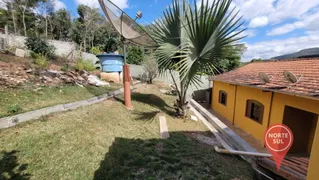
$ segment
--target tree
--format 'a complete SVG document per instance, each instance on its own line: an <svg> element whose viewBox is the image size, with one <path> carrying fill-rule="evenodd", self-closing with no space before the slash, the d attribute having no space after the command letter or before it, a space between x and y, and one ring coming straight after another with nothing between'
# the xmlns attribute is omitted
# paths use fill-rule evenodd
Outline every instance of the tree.
<svg viewBox="0 0 319 180"><path fill-rule="evenodd" d="M122 44L121 39L121 38L118 33L109 22L104 21L102 25L101 23L99 30L95 32L94 39L94 45L98 47L105 52L109 53L121 49Z"/></svg>
<svg viewBox="0 0 319 180"><path fill-rule="evenodd" d="M251 60L251 63L256 62L261 62L263 60L260 58L255 58Z"/></svg>
<svg viewBox="0 0 319 180"><path fill-rule="evenodd" d="M13 25L14 33L17 34L16 16L16 10L15 1L13 0L3 0L3 2L5 5L7 9L8 10L2 9L3 15L2 17L1 15L1 24L2 26L7 25L11 25L11 22ZM11 19L9 18L10 16L11 18Z"/></svg>
<svg viewBox="0 0 319 180"><path fill-rule="evenodd" d="M237 14L234 9L230 9L231 0L219 0L213 1L213 6L207 1L202 0L200 5L194 1L195 7L192 7L190 3L186 0L181 1L177 0L173 0L173 5L166 9L163 17L155 22L153 27L153 31L149 31L157 42L159 46L155 52L157 59L159 69L159 73L164 73L168 70L170 72L177 90L178 98L175 104L177 115L185 118L187 111L188 103L186 99L186 95L188 88L191 84L198 85L201 83L198 73L202 72L206 73L216 72L216 68L226 55L230 48L234 46L242 38L240 35L244 30L236 31L242 26L241 17L237 18ZM172 74L173 69L179 73L179 82Z"/></svg>
<svg viewBox="0 0 319 180"><path fill-rule="evenodd" d="M54 39L60 40L64 40L69 38L69 33L72 25L71 22L71 17L69 12L65 9L59 9L59 10L53 13L50 14L51 18L49 19L49 23L51 27L52 34Z"/></svg>
<svg viewBox="0 0 319 180"><path fill-rule="evenodd" d="M54 10L54 4L53 0L42 0L42 2L40 2L39 6L39 10L41 14L45 19L45 37L48 38L48 24L49 14L53 14Z"/></svg>
<svg viewBox="0 0 319 180"><path fill-rule="evenodd" d="M43 0L15 0L15 2L20 10L20 11L22 15L23 31L24 29L24 36L27 36L27 32L26 17L26 13L30 12L32 8L35 8L38 4L38 3L42 1Z"/></svg>
<svg viewBox="0 0 319 180"><path fill-rule="evenodd" d="M143 66L148 79L148 83L151 84L153 83L153 79L155 79L157 75L158 71L157 63L156 59L153 54L149 54L151 55L148 55L144 57Z"/></svg>
<svg viewBox="0 0 319 180"><path fill-rule="evenodd" d="M94 38L96 31L98 31L105 20L104 20L99 12L99 9L95 8L92 8L86 5L79 5L77 9L79 16L74 22L70 34L73 40L77 42L80 46L82 48L83 46L84 51L86 51L92 48L88 48L90 47L94 47Z"/></svg>
<svg viewBox="0 0 319 180"><path fill-rule="evenodd" d="M218 71L219 69L219 73L227 72L235 69L239 67L241 63L241 57L245 50L246 52L247 48L244 44L239 44L231 47L228 47L226 52L222 58L222 61L217 66ZM213 75L213 73L209 74L209 75Z"/></svg>
<svg viewBox="0 0 319 180"><path fill-rule="evenodd" d="M127 50L127 54L128 58L127 59L127 63L131 64L140 65L143 61L143 52L141 48L137 46L129 46Z"/></svg>

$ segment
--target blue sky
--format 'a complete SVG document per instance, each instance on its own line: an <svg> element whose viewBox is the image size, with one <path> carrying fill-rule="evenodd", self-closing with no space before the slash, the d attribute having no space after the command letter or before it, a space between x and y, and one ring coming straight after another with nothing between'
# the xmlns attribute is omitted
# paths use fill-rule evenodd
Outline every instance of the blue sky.
<svg viewBox="0 0 319 180"><path fill-rule="evenodd" d="M319 47L319 0L233 0L232 6L236 6L241 12L245 21L244 26L248 29L245 33L248 37L241 41L246 44L248 49L244 54L241 61L248 61L254 58L260 58L267 59L279 55L294 52L306 48ZM156 18L160 16L167 5L171 4L171 0L113 0L113 2L123 9L131 16L135 16L135 13L140 9L143 13L144 17L137 22L144 24L153 22ZM86 4L95 7L99 7L98 0L55 0L56 8L66 7L70 11L72 12L72 16L76 16L76 8L78 4Z"/></svg>

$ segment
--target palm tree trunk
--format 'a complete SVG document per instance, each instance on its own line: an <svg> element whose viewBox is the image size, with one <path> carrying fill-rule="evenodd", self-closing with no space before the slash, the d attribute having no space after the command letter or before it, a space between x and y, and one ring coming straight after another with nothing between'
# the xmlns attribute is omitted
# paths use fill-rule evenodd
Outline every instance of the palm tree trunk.
<svg viewBox="0 0 319 180"><path fill-rule="evenodd" d="M177 117L186 118L188 111L188 102L186 102L186 95L187 89L184 85L185 83L184 81L180 81L180 91L177 85L177 83L173 75L171 70L169 70L170 73L178 95L178 99L176 101L174 105Z"/></svg>
<svg viewBox="0 0 319 180"><path fill-rule="evenodd" d="M186 101L187 87L186 85L185 87L185 82L183 81L180 82L181 90L181 98L177 100L176 104L176 108L177 116L182 118L186 118L186 115L187 117L189 107L188 106L188 102Z"/></svg>

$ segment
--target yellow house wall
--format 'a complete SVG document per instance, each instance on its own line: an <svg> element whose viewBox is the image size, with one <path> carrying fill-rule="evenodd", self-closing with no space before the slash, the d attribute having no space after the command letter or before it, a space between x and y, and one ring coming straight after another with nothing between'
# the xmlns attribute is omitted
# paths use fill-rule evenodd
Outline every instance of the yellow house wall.
<svg viewBox="0 0 319 180"><path fill-rule="evenodd" d="M270 121L270 125L277 124L282 124L283 119L284 115L285 105L300 109L306 111L311 112L315 114L319 114L319 101L294 96L277 93L274 93L274 97L272 107L271 117Z"/></svg>
<svg viewBox="0 0 319 180"><path fill-rule="evenodd" d="M248 133L252 135L256 138L262 143L264 142L264 133L267 129L268 125L271 97L272 93L270 92L262 92L262 90L258 89L240 86L238 86L237 89L237 98L236 102L235 115L234 124L244 130ZM246 104L247 100L254 100L259 102L263 104L264 108L263 116L263 120L262 124L261 124L250 119L245 116L246 112Z"/></svg>
<svg viewBox="0 0 319 180"><path fill-rule="evenodd" d="M318 180L319 178L319 128L317 128L316 129L315 137L313 142L312 151L310 157L310 163L308 169L307 180ZM318 123L317 126L318 127Z"/></svg>
<svg viewBox="0 0 319 180"><path fill-rule="evenodd" d="M273 100L271 105L271 100L272 92L264 92L258 89L240 86L233 86L226 83L218 82L214 82L212 102L212 107L218 114L223 116L232 122L234 116L234 124L241 128L252 135L263 143L264 143L264 133L268 127L268 125L279 124L283 124L284 111L286 105L292 107L296 108L317 114L319 114L319 101L315 100L312 100L300 97L276 93L273 94ZM308 170L307 180L319 180L319 118L317 121L317 128L313 127L311 131L315 134L312 146L312 149L310 157L310 162ZM250 99L258 101L264 105L263 123L260 124L246 117L245 118L246 106L246 102ZM224 90L227 94L227 106L218 103L219 90ZM235 96L236 98L236 104L235 101ZM234 110L234 105L235 107L235 113ZM267 121L270 119L270 122Z"/></svg>
<svg viewBox="0 0 319 180"><path fill-rule="evenodd" d="M277 124L281 124L284 116L284 110L286 105L289 106L310 112L317 114L319 114L319 101L293 96L277 93L275 93L274 96L271 115L270 124L270 125ZM315 136L313 141L312 148L310 156L310 164L308 170L308 174L307 179L310 180L318 180L319 178L319 122L318 124L319 118L317 121L317 127L316 129L312 129L311 131L315 131ZM315 126L312 127L315 128Z"/></svg>
<svg viewBox="0 0 319 180"><path fill-rule="evenodd" d="M234 103L235 99L235 91L236 87L228 84L226 83L218 82L214 82L213 90L212 103L212 109L220 115L226 118L231 121L233 120ZM226 106L218 102L219 98L219 91L222 90L226 92L227 94L227 101Z"/></svg>

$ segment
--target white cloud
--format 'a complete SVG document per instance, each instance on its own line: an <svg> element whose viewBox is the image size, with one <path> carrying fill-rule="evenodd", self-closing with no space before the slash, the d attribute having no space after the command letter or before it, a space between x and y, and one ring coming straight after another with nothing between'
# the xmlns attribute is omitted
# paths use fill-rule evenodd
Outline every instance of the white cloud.
<svg viewBox="0 0 319 180"><path fill-rule="evenodd" d="M247 48L248 48L246 52L244 53L243 57L243 61L249 61L254 58L258 58L267 59L280 55L291 53L298 51L302 49L315 47L319 47L319 33L313 34L310 33L309 35L298 37L294 37L286 39L280 40L275 40L259 42L252 44L246 44Z"/></svg>
<svg viewBox="0 0 319 180"><path fill-rule="evenodd" d="M318 8L318 12L313 13L309 13L302 16L300 21L296 21L292 23L288 23L281 26L275 28L268 32L267 31L267 35L272 36L284 34L294 31L294 30L303 28L308 30L311 31L315 31L319 29L319 10Z"/></svg>
<svg viewBox="0 0 319 180"><path fill-rule="evenodd" d="M271 30L272 31L267 32L267 35L270 36L274 36L288 33L296 29L303 28L305 27L305 24L302 22L298 21L298 22L287 24L284 25Z"/></svg>
<svg viewBox="0 0 319 180"><path fill-rule="evenodd" d="M54 9L57 10L62 9L66 9L66 5L61 1L59 0L55 0L53 1L54 7Z"/></svg>
<svg viewBox="0 0 319 180"><path fill-rule="evenodd" d="M3 0L0 0L0 8L6 9L5 2L4 4Z"/></svg>
<svg viewBox="0 0 319 180"><path fill-rule="evenodd" d="M100 6L98 0L75 0L77 4L84 4L89 6L98 8ZM128 0L113 0L112 2L116 5L121 9L129 8ZM107 2L106 0L104 1Z"/></svg>
<svg viewBox="0 0 319 180"><path fill-rule="evenodd" d="M319 0L233 0L233 4L237 6L246 20L254 20L254 18L264 16L268 18L268 23L277 24L285 20L293 18L296 19L300 19L303 15L319 5Z"/></svg>
<svg viewBox="0 0 319 180"><path fill-rule="evenodd" d="M250 21L249 26L249 27L253 28L257 27L266 26L268 23L268 18L265 16L261 16L259 17L254 18Z"/></svg>
<svg viewBox="0 0 319 180"><path fill-rule="evenodd" d="M254 29L248 29L244 31L238 36L247 36L247 38L251 37L255 37L257 33L258 32ZM233 35L239 32L240 30L239 31L235 31L230 34L231 35Z"/></svg>
<svg viewBox="0 0 319 180"><path fill-rule="evenodd" d="M275 8L275 11L269 14L269 18L271 22L278 23L282 22L284 20L292 18L300 19L302 16L303 15L313 8L319 5L319 1L317 0L279 0Z"/></svg>
<svg viewBox="0 0 319 180"><path fill-rule="evenodd" d="M255 37L257 33L256 31L252 29L249 29L243 32L244 37L245 36L250 37Z"/></svg>

